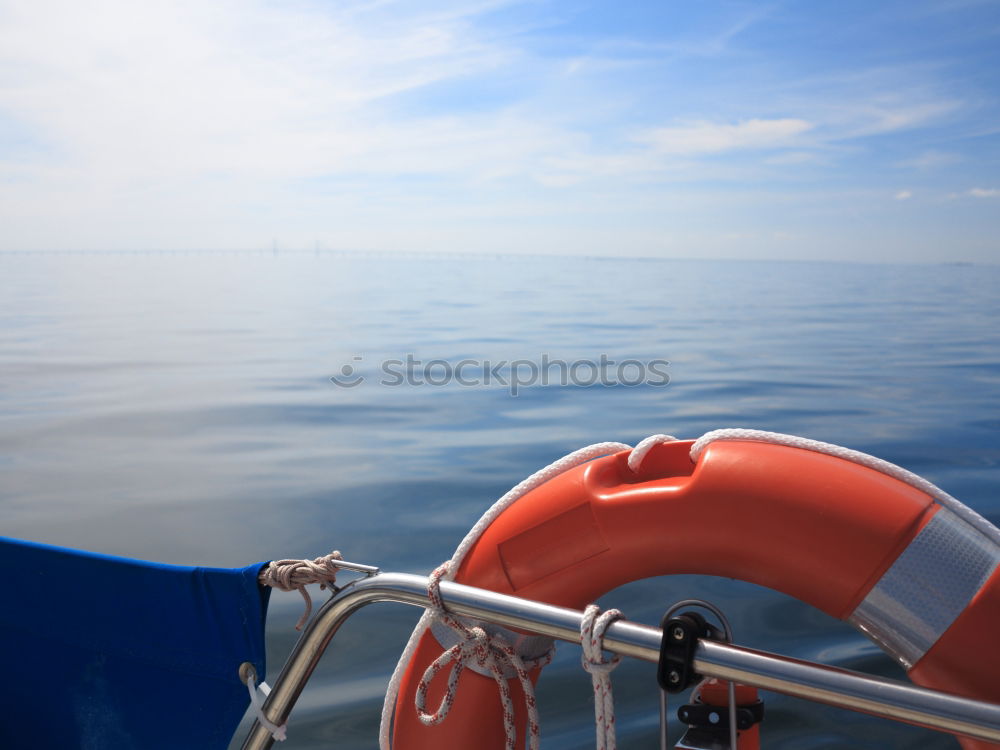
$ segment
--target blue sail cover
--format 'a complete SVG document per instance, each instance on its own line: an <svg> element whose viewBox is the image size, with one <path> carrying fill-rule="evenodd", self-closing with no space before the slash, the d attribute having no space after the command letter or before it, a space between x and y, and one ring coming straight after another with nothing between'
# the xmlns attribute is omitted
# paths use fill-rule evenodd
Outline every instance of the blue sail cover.
<svg viewBox="0 0 1000 750"><path fill-rule="evenodd" d="M264 627L269 591L257 585L257 575L264 562L237 570L163 565L0 538L0 570L4 570L0 617L0 748L44 750L225 750L249 702L247 690L238 678L238 666L245 661L253 663L261 680L264 675Z"/></svg>

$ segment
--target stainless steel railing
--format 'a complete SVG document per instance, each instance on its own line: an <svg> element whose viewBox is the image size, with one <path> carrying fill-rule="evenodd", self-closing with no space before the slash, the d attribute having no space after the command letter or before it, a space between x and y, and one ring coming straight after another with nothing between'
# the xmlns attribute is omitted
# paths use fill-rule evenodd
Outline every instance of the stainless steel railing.
<svg viewBox="0 0 1000 750"><path fill-rule="evenodd" d="M1000 743L1000 706L924 689L912 685L703 639L696 648L694 665L698 674L729 680L825 704L854 710L946 732ZM276 724L284 724L328 644L344 621L360 608L374 602L396 602L427 607L427 577L386 572L353 582L336 593L310 622L279 675L264 706L265 715ZM441 596L452 613L579 644L581 611L540 603L451 582L441 582ZM620 620L608 627L603 644L607 651L655 663L659 660L661 629ZM256 721L242 746L244 750L266 750L274 743L271 734Z"/></svg>

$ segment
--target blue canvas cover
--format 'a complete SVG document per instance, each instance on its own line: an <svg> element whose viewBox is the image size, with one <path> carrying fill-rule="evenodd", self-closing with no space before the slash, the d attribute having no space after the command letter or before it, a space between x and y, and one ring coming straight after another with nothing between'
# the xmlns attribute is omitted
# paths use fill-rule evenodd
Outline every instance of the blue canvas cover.
<svg viewBox="0 0 1000 750"><path fill-rule="evenodd" d="M43 750L225 750L249 702L247 690L238 677L238 667L244 660L253 663L261 680L264 675L264 625L269 592L256 582L262 563L236 569L172 566L75 551L0 537L0 570L4 571L0 616L0 748Z"/></svg>

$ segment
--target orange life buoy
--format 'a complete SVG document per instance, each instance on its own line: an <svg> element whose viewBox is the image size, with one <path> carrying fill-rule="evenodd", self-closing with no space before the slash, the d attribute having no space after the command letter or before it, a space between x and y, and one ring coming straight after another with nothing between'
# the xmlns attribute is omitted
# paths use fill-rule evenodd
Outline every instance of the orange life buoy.
<svg viewBox="0 0 1000 750"><path fill-rule="evenodd" d="M634 580L665 574L698 573L740 579L781 591L855 625L908 668L910 678L919 685L982 700L1000 702L1000 637L1000 546L922 490L879 471L837 457L795 447L740 440L712 442L692 461L690 440L654 445L635 472L628 465L628 450L593 460L548 480L510 505L484 530L453 576L458 582L547 603L580 609L614 588ZM493 679L464 670L449 717L438 726L423 726L413 710L414 692L427 666L442 653L442 646L429 630L422 637L404 673L396 704L392 744L399 750L426 748L502 749L505 731ZM525 714L517 681L511 681L519 736L523 736ZM435 705L444 691L443 678L431 683L428 698ZM999 746L961 738L965 750Z"/></svg>

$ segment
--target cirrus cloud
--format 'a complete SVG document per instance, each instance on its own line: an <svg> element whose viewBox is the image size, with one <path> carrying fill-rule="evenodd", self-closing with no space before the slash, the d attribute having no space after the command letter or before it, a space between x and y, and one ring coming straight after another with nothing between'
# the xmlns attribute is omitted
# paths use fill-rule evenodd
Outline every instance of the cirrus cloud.
<svg viewBox="0 0 1000 750"><path fill-rule="evenodd" d="M732 124L703 121L648 130L636 137L637 141L650 145L656 152L667 155L686 156L714 154L737 150L764 150L794 146L798 141L798 137L812 129L813 123L797 118L765 119L754 118Z"/></svg>

